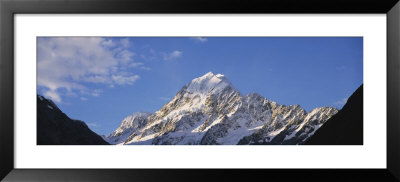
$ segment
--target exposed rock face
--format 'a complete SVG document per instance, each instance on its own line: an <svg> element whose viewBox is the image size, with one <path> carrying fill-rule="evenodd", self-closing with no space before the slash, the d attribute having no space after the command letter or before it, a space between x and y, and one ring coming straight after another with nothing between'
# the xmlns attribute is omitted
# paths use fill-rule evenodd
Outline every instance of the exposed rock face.
<svg viewBox="0 0 400 182"><path fill-rule="evenodd" d="M315 134L306 141L305 144L310 145L363 145L363 85L361 85L350 97L347 102L341 110L334 116L329 119L320 129L315 132Z"/></svg>
<svg viewBox="0 0 400 182"><path fill-rule="evenodd" d="M83 121L70 119L67 115L62 112L52 101L38 95L37 98L37 144L40 145L109 145L103 138L92 131L87 126Z"/></svg>
<svg viewBox="0 0 400 182"><path fill-rule="evenodd" d="M125 118L120 125L111 135L107 137L107 141L111 144L116 144L124 142L129 136L136 132L138 128L142 128L147 122L147 117L151 115L150 113L140 112L131 115Z"/></svg>
<svg viewBox="0 0 400 182"><path fill-rule="evenodd" d="M324 107L315 109L308 113L298 105L290 106L280 105L261 96L255 93L244 96L236 89L233 86L224 75L218 74L215 75L210 72L201 77L194 79L183 87L171 101L158 111L136 122L141 124L129 125L133 127L123 127L125 120L117 130L108 137L109 141L113 140L117 144L143 144L180 145L184 144L191 145L217 145L222 144L226 145L245 144L301 144L308 138L328 119L333 115L337 113L337 109L330 107ZM124 135L115 141L115 136L119 134Z"/></svg>
<svg viewBox="0 0 400 182"><path fill-rule="evenodd" d="M287 119L283 119L280 127L275 127L271 126L266 123L261 129L251 135L246 137L239 141L239 144L286 144L290 145L299 144L303 144L307 138L311 136L331 117L338 112L335 108L327 107L318 108L313 110L309 113L305 115L305 111L297 106L299 108L292 108L292 113L286 114L288 115Z"/></svg>

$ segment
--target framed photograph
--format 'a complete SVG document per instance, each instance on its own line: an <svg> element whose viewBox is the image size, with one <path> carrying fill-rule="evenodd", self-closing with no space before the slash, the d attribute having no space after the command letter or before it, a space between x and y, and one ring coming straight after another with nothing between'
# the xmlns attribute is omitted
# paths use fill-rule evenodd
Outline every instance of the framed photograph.
<svg viewBox="0 0 400 182"><path fill-rule="evenodd" d="M399 152L399 53L399 5L397 1L377 2L306 1L301 3L288 1L245 2L178 1L170 2L158 1L138 2L100 0L96 1L1 1L1 57L0 164L0 179L7 181L31 180L36 181L149 181L170 179L174 181L187 181L187 179L219 181L231 177L244 180L270 179L280 181L362 180L371 181L400 181Z"/></svg>

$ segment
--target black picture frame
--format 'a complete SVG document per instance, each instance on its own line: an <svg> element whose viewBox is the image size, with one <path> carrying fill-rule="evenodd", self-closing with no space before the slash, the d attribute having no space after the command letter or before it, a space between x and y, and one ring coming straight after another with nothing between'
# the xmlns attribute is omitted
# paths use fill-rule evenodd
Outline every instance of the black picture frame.
<svg viewBox="0 0 400 182"><path fill-rule="evenodd" d="M249 0L244 1L238 0L220 0L216 1L208 0L203 1L195 0L86 0L79 1L72 0L0 0L0 88L0 179L7 181L162 181L223 181L231 179L248 181L252 180L301 181L400 181L400 114L399 110L400 98L400 81L400 35L400 3L396 0L389 0L385 1L379 0L370 1L350 0L304 0L300 1L288 0L267 0L263 1ZM237 13L241 14L258 13L379 13L387 14L387 169L381 169L14 169L14 14L20 13L102 13Z"/></svg>

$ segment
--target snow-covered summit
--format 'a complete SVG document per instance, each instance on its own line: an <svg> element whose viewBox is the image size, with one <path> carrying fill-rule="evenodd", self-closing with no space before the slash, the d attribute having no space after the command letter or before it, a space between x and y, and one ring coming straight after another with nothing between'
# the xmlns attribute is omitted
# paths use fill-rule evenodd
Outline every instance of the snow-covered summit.
<svg viewBox="0 0 400 182"><path fill-rule="evenodd" d="M209 72L204 75L200 77L194 79L189 83L184 87L186 87L186 91L193 93L207 93L211 91L214 92L219 91L225 88L225 87L232 86L232 85L228 79L222 74L215 74L211 72Z"/></svg>

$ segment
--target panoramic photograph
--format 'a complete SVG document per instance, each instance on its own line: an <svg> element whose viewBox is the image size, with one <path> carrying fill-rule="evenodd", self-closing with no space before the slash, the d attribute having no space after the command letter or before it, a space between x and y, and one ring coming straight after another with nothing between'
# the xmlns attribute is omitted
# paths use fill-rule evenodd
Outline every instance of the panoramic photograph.
<svg viewBox="0 0 400 182"><path fill-rule="evenodd" d="M37 69L37 145L363 145L363 37L37 37Z"/></svg>

